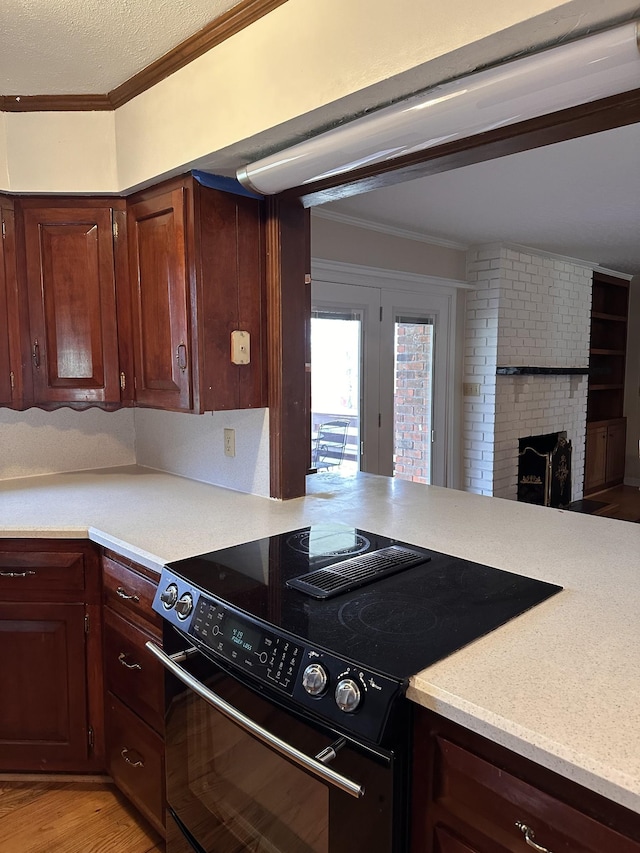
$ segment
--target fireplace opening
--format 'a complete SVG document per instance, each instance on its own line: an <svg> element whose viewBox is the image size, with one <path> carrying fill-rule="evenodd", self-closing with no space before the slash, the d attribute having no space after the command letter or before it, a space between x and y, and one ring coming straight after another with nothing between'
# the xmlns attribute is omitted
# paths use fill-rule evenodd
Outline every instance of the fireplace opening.
<svg viewBox="0 0 640 853"><path fill-rule="evenodd" d="M572 448L566 432L557 432L544 435L526 437L519 439L518 478L517 501L559 508L567 508L571 502L571 460Z"/></svg>

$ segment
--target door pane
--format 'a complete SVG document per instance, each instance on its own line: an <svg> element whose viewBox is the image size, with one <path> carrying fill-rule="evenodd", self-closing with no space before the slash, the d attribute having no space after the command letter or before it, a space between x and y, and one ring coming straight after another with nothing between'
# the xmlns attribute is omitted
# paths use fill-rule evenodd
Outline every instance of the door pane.
<svg viewBox="0 0 640 853"><path fill-rule="evenodd" d="M333 311L313 310L311 319L312 403L312 466L319 470L336 469L346 472L359 470L361 375L361 318L357 312L342 313Z"/></svg>
<svg viewBox="0 0 640 853"><path fill-rule="evenodd" d="M433 417L432 409L434 333L434 327L432 318L402 316L396 315L394 327L394 411L393 430L394 434L393 475L398 478L426 484L431 483L431 444Z"/></svg>

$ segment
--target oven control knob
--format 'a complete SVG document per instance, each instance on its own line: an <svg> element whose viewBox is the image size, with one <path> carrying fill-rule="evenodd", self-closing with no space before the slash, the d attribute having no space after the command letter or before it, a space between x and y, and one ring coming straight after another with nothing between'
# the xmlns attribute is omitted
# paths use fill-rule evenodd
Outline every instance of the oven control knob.
<svg viewBox="0 0 640 853"><path fill-rule="evenodd" d="M175 606L178 596L178 587L172 583L161 593L160 600L162 601L164 608L168 610Z"/></svg>
<svg viewBox="0 0 640 853"><path fill-rule="evenodd" d="M336 703L341 710L346 713L350 713L356 710L361 702L362 696L360 688L356 682L350 678L344 678L339 681L336 687L335 694L335 699Z"/></svg>
<svg viewBox="0 0 640 853"><path fill-rule="evenodd" d="M193 599L191 594L187 592L182 595L177 603L176 602L175 609L179 619L183 620L187 618L193 609Z"/></svg>
<svg viewBox="0 0 640 853"><path fill-rule="evenodd" d="M325 692L328 684L328 675L326 670L321 664L315 663L307 666L303 673L302 680L302 684L306 692L312 696L320 696Z"/></svg>

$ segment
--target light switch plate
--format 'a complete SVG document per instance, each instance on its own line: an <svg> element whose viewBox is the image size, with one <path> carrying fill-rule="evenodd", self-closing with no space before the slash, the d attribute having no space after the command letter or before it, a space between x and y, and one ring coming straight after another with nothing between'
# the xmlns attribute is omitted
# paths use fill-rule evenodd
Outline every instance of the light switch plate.
<svg viewBox="0 0 640 853"><path fill-rule="evenodd" d="M480 390L480 383L463 382L463 396L468 397L479 397L481 393Z"/></svg>

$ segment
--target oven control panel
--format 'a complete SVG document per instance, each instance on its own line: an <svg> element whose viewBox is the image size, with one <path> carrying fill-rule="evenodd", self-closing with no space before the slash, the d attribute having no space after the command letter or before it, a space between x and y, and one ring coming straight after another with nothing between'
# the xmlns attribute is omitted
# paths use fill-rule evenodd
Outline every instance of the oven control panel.
<svg viewBox="0 0 640 853"><path fill-rule="evenodd" d="M300 665L301 647L293 642L269 632L246 617L213 600L201 595L195 608L188 632L213 651L244 671L278 687L291 696Z"/></svg>
<svg viewBox="0 0 640 853"><path fill-rule="evenodd" d="M196 645L211 652L213 658L221 658L234 668L287 695L293 703L313 714L358 735L377 741L381 738L394 700L402 691L403 684L395 679L365 670L361 667L262 624L225 603L188 585L165 569L153 603L153 609L183 633L194 640Z"/></svg>

